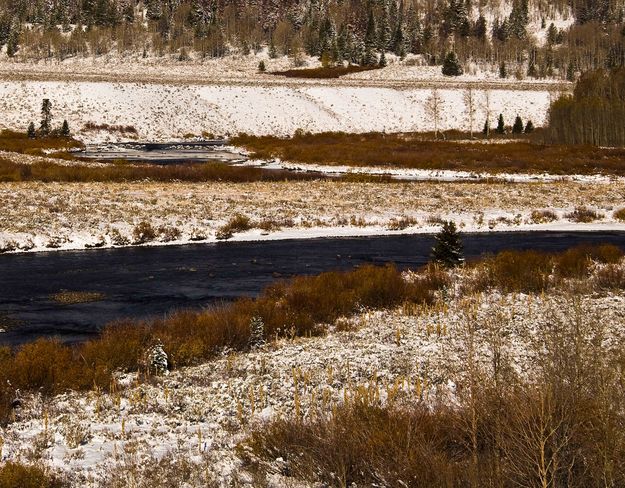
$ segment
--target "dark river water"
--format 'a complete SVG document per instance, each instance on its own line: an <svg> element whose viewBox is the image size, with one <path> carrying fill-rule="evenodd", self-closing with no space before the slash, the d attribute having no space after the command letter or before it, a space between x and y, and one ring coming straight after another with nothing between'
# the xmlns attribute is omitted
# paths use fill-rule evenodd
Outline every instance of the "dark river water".
<svg viewBox="0 0 625 488"><path fill-rule="evenodd" d="M206 244L158 247L136 247L113 249L0 255L0 327L6 331L0 334L0 343L15 345L43 336L54 336L64 341L79 341L91 337L107 322L126 317L142 318L162 315L179 308L198 308L244 296L253 296L274 280L300 274L314 274L329 270L349 269L360 264L393 262L402 267L416 267L427 263L434 238L428 235L394 236ZM463 240L467 258L508 249L562 250L583 243L612 243L625 248L625 232L521 232L505 233L465 234ZM53 300L51 296L62 291L102 293L103 299L88 303L65 305Z"/></svg>

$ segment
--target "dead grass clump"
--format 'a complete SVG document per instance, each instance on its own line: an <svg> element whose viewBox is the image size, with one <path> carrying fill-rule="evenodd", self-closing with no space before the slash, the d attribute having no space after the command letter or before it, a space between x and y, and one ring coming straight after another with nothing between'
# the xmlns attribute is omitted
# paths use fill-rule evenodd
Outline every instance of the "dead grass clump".
<svg viewBox="0 0 625 488"><path fill-rule="evenodd" d="M295 69L271 72L270 74L292 78L326 79L337 78L348 74L377 69L377 67L351 65L349 66L323 67L303 69Z"/></svg>
<svg viewBox="0 0 625 488"><path fill-rule="evenodd" d="M64 290L50 296L51 300L61 304L76 304L92 302L97 301L104 299L104 294L97 292L92 292L70 291Z"/></svg>
<svg viewBox="0 0 625 488"><path fill-rule="evenodd" d="M625 221L625 208L620 208L622 209L615 210L613 214L614 219L621 221Z"/></svg>
<svg viewBox="0 0 625 488"><path fill-rule="evenodd" d="M625 289L625 269L622 265L612 264L607 264L607 265L600 267L594 275L595 284L601 289L608 290L621 290Z"/></svg>
<svg viewBox="0 0 625 488"><path fill-rule="evenodd" d="M397 411L387 408L356 404L336 407L333 414L326 418L306 422L296 419L284 419L278 420L253 433L247 444L256 458L271 462L279 458L283 459L282 474L293 478L334 487L365 486L399 486L421 487L444 486L463 486L467 484L459 469L466 465L467 460L459 458L458 451L462 450L462 435L453 429L455 419L442 409L437 412L430 412L424 408L418 408L408 411ZM451 478L458 483L450 483Z"/></svg>
<svg viewBox="0 0 625 488"><path fill-rule="evenodd" d="M235 233L247 231L253 227L252 223L250 218L244 215L240 214L236 214L235 216L231 217L229 221L218 229L216 232L216 238L219 240L226 240L231 238Z"/></svg>
<svg viewBox="0 0 625 488"><path fill-rule="evenodd" d="M168 242L175 241L179 239L181 235L181 231L177 227L171 226L161 226L157 229L157 233L161 242Z"/></svg>
<svg viewBox="0 0 625 488"><path fill-rule="evenodd" d="M539 224L548 223L558 220L558 217L556 213L550 210L533 210L530 216L530 221L535 224Z"/></svg>
<svg viewBox="0 0 625 488"><path fill-rule="evenodd" d="M573 212L566 214L566 218L574 222L581 223L589 223L604 218L603 214L599 213L594 210L584 206L580 206L575 208Z"/></svg>
<svg viewBox="0 0 625 488"><path fill-rule="evenodd" d="M70 486L69 483L62 480L48 473L42 468L38 466L21 464L8 461L0 467L0 488L65 488Z"/></svg>
<svg viewBox="0 0 625 488"><path fill-rule="evenodd" d="M157 232L150 223L146 221L142 221L134 227L132 235L133 235L133 244L138 245L147 243L155 240L157 236Z"/></svg>
<svg viewBox="0 0 625 488"><path fill-rule="evenodd" d="M417 224L418 222L414 217L403 216L399 218L392 218L387 225L387 229L396 231L405 229L409 227Z"/></svg>
<svg viewBox="0 0 625 488"><path fill-rule="evenodd" d="M554 257L555 270L558 277L563 278L584 278L588 276L594 263L607 264L617 263L623 255L623 251L618 247L611 245L604 245L596 246L582 245L570 249Z"/></svg>

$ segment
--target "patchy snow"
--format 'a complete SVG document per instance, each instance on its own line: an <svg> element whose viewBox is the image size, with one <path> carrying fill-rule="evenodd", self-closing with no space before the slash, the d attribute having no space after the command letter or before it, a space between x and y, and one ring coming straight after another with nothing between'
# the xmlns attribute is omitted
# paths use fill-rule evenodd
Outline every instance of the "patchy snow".
<svg viewBox="0 0 625 488"><path fill-rule="evenodd" d="M185 459L209 472L217 486L254 486L237 454L237 446L250 430L273 418L295 415L305 419L329 413L334 406L363 391L370 390L381 404L392 402L453 402L457 384L465 382L470 317L476 312L475 343L478 364L488 364L492 353L489 339L495 335L502 341L500 353L521 377L531 377L542 333L572 309L579 310L587 332L603 338L605 348L618 347L625 338L625 296L619 295L584 297L579 305L574 299L558 293L535 296L490 294L448 299L444 306L418 310L404 309L363 313L350 319L340 319L341 333L331 325L326 336L312 339L280 340L253 352L236 354L224 351L222 357L196 367L184 368L142 384L132 374L121 377L123 385L107 391L63 394L45 401L38 396L27 396L15 422L2 431L4 460L26 459L54 467L72 477L73 486L96 487L108 476L121 475L136 477L148 460L169 455ZM278 478L268 486L280 487L291 481Z"/></svg>
<svg viewBox="0 0 625 488"><path fill-rule="evenodd" d="M320 180L308 182L209 183L205 184L170 183L88 183L84 184L30 183L2 184L0 188L0 251L15 252L131 245L136 239L134 233L140 223L148 223L155 231L155 237L145 245L185 244L192 242L215 242L219 229L238 213L251 219L251 229L233 234L232 240L256 240L437 232L441 220L454 220L463 232L550 230L625 230L625 223L613 217L622 199L625 183L620 180L607 184L567 181L541 181L510 184L505 182L352 183ZM572 223L566 215L579 206L588 206L601 214L594 223ZM543 210L554 212L549 221L531 213Z"/></svg>

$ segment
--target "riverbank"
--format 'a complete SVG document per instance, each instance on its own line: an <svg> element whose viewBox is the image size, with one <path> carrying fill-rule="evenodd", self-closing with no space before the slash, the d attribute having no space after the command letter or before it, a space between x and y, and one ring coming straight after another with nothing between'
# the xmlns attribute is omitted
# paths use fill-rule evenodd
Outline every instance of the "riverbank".
<svg viewBox="0 0 625 488"><path fill-rule="evenodd" d="M141 245L163 245L228 240L263 240L322 237L432 233L437 231L442 220L454 220L462 232L549 230L623 230L625 226L618 211L625 189L625 183L595 184L567 181L523 183L411 182L390 184L325 181L304 182L206 183L42 183L34 182L0 184L0 249L5 252L27 252Z"/></svg>

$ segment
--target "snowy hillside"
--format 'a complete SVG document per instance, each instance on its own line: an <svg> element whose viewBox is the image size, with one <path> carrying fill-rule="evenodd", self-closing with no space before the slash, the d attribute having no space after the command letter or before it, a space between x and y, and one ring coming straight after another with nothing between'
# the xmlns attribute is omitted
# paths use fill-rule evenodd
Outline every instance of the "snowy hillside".
<svg viewBox="0 0 625 488"><path fill-rule="evenodd" d="M38 121L42 98L50 98L54 108L54 115L58 123L66 118L74 132L85 141L125 138L120 135L82 130L87 123L132 126L137 130L139 139L162 139L204 134L233 135L243 132L258 135L290 135L298 129L313 132L335 131L356 132L380 131L393 132L435 130L435 118L429 109L434 92L440 100L439 130L468 129L469 119L463 90L411 88L398 89L381 87L335 86L326 84L263 86L241 83L236 85L214 84L195 86L133 83L16 81L0 83L0 110L3 115L0 125L23 131L31 120ZM489 106L492 127L501 112L509 125L517 114L539 126L544 125L550 99L557 95L546 88L533 90L496 89L490 90L474 90L474 130L481 130Z"/></svg>

